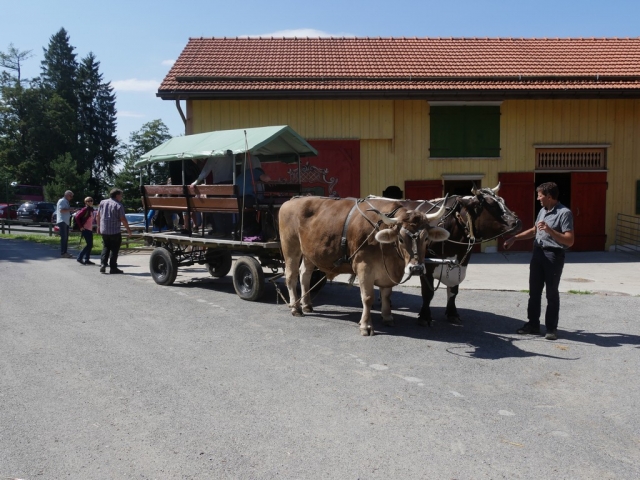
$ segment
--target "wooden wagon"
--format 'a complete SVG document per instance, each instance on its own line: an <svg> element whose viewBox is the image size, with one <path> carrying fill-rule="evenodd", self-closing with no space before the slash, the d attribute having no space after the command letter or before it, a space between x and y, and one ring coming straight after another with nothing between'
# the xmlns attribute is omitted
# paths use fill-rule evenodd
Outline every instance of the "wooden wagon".
<svg viewBox="0 0 640 480"><path fill-rule="evenodd" d="M317 151L287 125L213 132L174 138L145 154L135 163L138 168L153 162L182 162L183 185L141 185L141 193L146 219L150 210L170 211L190 217L192 213L219 213L235 215L235 234L234 238L211 238L203 232L195 234L191 230L152 232L148 220L143 236L148 244L155 247L150 256L149 269L154 280L158 285L168 286L174 284L179 268L195 265L206 265L210 274L217 278L224 277L233 269L232 277L235 291L242 299L256 301L263 295L266 280L284 274L284 265L278 235L278 211L283 202L301 193L301 181L267 184L255 195L256 203L250 207L236 184L236 168L233 184L188 185L184 183L185 162L233 155L238 161L238 170L251 168L252 159L259 159L263 164L271 162L297 163L300 172L300 158L317 155ZM247 241L244 234L245 216L255 214L260 213L263 232L267 236L261 241ZM271 270L266 275L264 269Z"/></svg>

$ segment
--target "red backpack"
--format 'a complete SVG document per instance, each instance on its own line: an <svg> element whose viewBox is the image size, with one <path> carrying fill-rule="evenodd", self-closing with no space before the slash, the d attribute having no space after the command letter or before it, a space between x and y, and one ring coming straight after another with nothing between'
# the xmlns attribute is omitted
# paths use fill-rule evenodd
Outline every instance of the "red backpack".
<svg viewBox="0 0 640 480"><path fill-rule="evenodd" d="M85 206L77 212L73 217L73 221L72 230L75 231L80 231L82 227L86 221L91 212L87 206Z"/></svg>

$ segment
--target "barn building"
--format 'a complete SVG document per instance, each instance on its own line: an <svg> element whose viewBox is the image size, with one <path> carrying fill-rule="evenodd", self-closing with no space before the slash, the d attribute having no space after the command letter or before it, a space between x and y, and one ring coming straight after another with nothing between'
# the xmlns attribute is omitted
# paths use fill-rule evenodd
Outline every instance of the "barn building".
<svg viewBox="0 0 640 480"><path fill-rule="evenodd" d="M472 184L487 187L502 183L501 194L526 225L532 225L539 206L535 200L535 185L554 180L561 188L561 201L574 211L576 236L574 251L605 250L614 243L618 215L640 216L640 38L563 39L469 38L191 38L162 83L157 94L162 99L175 101L188 135L213 130L288 124L317 148L320 156L302 164L306 190L325 195L352 196L380 195L388 186L398 186L407 198L428 199L450 194L468 194ZM282 181L298 173L290 169L269 173ZM527 249L526 241L515 245Z"/></svg>

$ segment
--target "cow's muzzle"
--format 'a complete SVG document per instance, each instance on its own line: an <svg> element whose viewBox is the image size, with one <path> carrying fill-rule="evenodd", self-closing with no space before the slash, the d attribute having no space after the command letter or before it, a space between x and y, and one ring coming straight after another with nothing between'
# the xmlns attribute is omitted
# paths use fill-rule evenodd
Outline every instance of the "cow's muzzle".
<svg viewBox="0 0 640 480"><path fill-rule="evenodd" d="M414 264L409 266L409 273L412 275L422 275L425 273L425 269L424 264Z"/></svg>

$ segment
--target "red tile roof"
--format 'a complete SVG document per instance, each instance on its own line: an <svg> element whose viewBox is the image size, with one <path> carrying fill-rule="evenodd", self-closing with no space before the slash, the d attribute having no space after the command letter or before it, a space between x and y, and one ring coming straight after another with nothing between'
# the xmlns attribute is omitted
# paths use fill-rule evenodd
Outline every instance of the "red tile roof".
<svg viewBox="0 0 640 480"><path fill-rule="evenodd" d="M624 39L613 38L597 39L433 38L192 38L160 86L158 96L172 98L201 95L214 98L228 96L238 98L290 94L294 96L321 94L328 99L333 91L338 95L420 94L431 95L446 92L507 92L517 93L532 92L561 94L607 92L611 95L640 96L640 38Z"/></svg>

